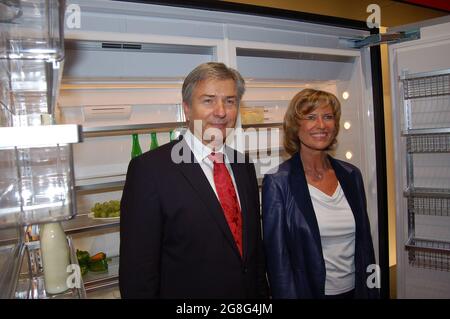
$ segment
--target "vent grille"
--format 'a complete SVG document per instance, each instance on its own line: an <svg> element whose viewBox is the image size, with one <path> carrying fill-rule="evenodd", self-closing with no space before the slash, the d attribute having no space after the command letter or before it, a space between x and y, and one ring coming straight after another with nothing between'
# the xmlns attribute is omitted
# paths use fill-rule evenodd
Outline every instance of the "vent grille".
<svg viewBox="0 0 450 319"><path fill-rule="evenodd" d="M128 44L124 43L126 44L122 44L123 49L127 49L140 50L142 49L142 45L140 44Z"/></svg>
<svg viewBox="0 0 450 319"><path fill-rule="evenodd" d="M103 42L102 44L102 48L111 49L125 49L140 50L142 49L142 45L140 44L135 44L127 43L121 44L123 43L117 43Z"/></svg>
<svg viewBox="0 0 450 319"><path fill-rule="evenodd" d="M102 43L102 48L116 49L120 49L122 48L122 44L118 43Z"/></svg>
<svg viewBox="0 0 450 319"><path fill-rule="evenodd" d="M65 41L65 48L68 50L103 50L135 52L164 53L184 54L215 55L215 47L191 45L157 44L159 43L126 43L110 41L97 41L79 40L71 41Z"/></svg>

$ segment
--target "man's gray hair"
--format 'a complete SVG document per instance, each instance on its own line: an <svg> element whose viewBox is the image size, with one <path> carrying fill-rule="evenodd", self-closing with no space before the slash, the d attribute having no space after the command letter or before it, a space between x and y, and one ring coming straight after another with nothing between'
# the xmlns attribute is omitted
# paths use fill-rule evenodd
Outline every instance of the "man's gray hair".
<svg viewBox="0 0 450 319"><path fill-rule="evenodd" d="M193 92L199 82L207 79L224 80L232 79L235 83L237 90L237 95L238 105L245 91L245 82L243 78L238 71L232 68L227 67L225 64L217 62L207 62L209 63L204 63L198 66L188 74L184 81L182 88L182 96L183 102L188 104L190 106L192 102L192 98Z"/></svg>

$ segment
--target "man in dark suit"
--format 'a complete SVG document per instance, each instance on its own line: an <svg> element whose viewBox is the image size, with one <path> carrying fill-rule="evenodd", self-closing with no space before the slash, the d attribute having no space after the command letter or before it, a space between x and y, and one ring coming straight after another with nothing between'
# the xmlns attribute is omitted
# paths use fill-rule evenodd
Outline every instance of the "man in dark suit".
<svg viewBox="0 0 450 319"><path fill-rule="evenodd" d="M235 125L240 101L245 89L244 80L238 72L220 63L210 62L198 66L185 79L182 90L183 106L189 128L181 139L167 144L133 159L129 165L121 203L121 232L119 282L122 298L264 298L268 296L260 223L259 194L254 165L242 154L224 145L225 138Z"/></svg>

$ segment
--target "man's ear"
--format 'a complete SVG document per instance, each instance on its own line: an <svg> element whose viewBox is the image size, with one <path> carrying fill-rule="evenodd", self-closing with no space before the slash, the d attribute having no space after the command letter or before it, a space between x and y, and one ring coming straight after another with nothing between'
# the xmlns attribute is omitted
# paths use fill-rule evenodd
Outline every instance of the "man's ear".
<svg viewBox="0 0 450 319"><path fill-rule="evenodd" d="M186 119L186 121L189 121L190 117L190 107L186 102L182 102L183 109Z"/></svg>

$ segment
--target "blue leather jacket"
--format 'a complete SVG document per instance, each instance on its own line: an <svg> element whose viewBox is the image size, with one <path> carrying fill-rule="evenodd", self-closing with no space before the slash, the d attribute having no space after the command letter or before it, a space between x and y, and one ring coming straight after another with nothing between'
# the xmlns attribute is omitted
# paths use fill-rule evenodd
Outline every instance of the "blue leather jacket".
<svg viewBox="0 0 450 319"><path fill-rule="evenodd" d="M265 175L263 182L263 233L269 281L273 298L293 299L298 298L324 298L326 272L319 230L308 188L300 155L297 153L288 160L280 165L275 173ZM354 215L356 227L355 240L355 298L379 298L379 291L375 288L369 288L365 282L372 273L367 271L367 267L371 264L375 264L374 252L366 206L366 199L362 177L359 169L351 164L335 159L330 156L329 159Z"/></svg>

